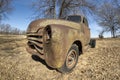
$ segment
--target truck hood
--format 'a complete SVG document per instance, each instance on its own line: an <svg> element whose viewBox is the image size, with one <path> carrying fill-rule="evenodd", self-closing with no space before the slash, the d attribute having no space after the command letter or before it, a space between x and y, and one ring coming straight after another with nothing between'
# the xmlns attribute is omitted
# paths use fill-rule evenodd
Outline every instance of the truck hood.
<svg viewBox="0 0 120 80"><path fill-rule="evenodd" d="M40 20L36 20L30 23L27 30L27 34L28 33L34 32L32 33L36 32L41 28L43 28L47 26L48 25L53 25L51 24L60 25L66 26L71 28L80 29L80 25L81 24L70 21L57 19L38 19Z"/></svg>

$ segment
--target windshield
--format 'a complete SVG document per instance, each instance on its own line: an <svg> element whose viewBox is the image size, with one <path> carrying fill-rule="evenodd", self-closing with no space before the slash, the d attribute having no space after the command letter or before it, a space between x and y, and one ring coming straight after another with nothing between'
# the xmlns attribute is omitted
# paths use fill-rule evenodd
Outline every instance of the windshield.
<svg viewBox="0 0 120 80"><path fill-rule="evenodd" d="M81 21L81 17L79 16L69 16L68 15L67 20L77 22L77 23Z"/></svg>

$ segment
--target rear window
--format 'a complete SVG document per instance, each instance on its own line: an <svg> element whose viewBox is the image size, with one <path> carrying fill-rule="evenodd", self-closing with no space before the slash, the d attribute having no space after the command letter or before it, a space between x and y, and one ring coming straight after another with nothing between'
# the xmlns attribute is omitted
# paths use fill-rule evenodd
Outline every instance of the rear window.
<svg viewBox="0 0 120 80"><path fill-rule="evenodd" d="M88 26L88 22L86 18L83 18L83 23Z"/></svg>
<svg viewBox="0 0 120 80"><path fill-rule="evenodd" d="M81 22L81 16L69 16L68 15L67 20L75 22L79 23L77 22Z"/></svg>

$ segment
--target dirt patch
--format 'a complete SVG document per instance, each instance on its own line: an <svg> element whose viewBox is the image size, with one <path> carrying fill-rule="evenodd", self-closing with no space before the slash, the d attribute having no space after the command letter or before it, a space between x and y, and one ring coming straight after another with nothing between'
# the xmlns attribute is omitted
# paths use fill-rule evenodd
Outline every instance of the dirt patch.
<svg viewBox="0 0 120 80"><path fill-rule="evenodd" d="M26 46L26 40L25 36L0 36L0 76L0 80L120 80L120 39L107 39L97 40L97 44L96 48L89 48L88 51L83 54L79 57L78 63L74 70L71 73L67 74L62 74L58 72L55 70L48 68L43 60L36 61L32 59L31 55L27 53L25 48Z"/></svg>

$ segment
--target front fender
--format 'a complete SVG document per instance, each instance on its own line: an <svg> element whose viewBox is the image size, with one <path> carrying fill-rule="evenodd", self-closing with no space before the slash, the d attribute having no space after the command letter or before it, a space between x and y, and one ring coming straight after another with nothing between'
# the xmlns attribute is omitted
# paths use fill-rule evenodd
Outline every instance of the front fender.
<svg viewBox="0 0 120 80"><path fill-rule="evenodd" d="M78 31L76 29L72 28L62 25L48 25L51 27L52 33L51 32L52 36L51 39L49 43L45 43L44 46L44 51L46 55L46 59L45 60L48 65L54 68L60 68L64 63L66 58L66 54L67 54L71 46L76 39L77 37Z"/></svg>

